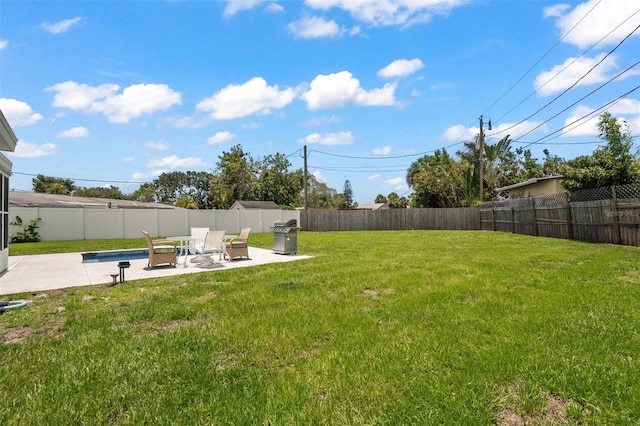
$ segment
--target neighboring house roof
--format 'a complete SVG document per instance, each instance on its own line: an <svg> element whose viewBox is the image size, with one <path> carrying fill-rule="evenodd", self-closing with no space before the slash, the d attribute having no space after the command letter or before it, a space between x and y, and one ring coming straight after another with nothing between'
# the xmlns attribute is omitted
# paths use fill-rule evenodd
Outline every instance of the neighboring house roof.
<svg viewBox="0 0 640 426"><path fill-rule="evenodd" d="M1 110L0 111L0 151L14 151L18 140Z"/></svg>
<svg viewBox="0 0 640 426"><path fill-rule="evenodd" d="M562 179L564 176L547 176L543 177L537 178L532 178L522 182L499 188L495 188L495 192L501 192L528 186L531 185L548 180L557 179Z"/></svg>
<svg viewBox="0 0 640 426"><path fill-rule="evenodd" d="M372 204L364 204L358 205L357 209L360 210L375 210L388 208L388 206L384 203L374 203Z"/></svg>
<svg viewBox="0 0 640 426"><path fill-rule="evenodd" d="M235 202L228 210L235 210L256 209L280 209L279 205L272 201L239 201L241 200Z"/></svg>
<svg viewBox="0 0 640 426"><path fill-rule="evenodd" d="M149 203L126 200L85 197L70 196L66 195L29 192L9 191L9 205L19 207L35 207L86 208L146 208L169 209L175 209L178 207L157 203Z"/></svg>

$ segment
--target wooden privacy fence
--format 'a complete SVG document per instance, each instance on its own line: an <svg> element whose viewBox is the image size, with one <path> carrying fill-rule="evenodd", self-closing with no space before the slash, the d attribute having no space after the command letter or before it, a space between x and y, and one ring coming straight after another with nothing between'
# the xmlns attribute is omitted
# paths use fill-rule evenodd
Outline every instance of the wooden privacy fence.
<svg viewBox="0 0 640 426"><path fill-rule="evenodd" d="M480 230L480 209L476 208L416 208L414 209L397 209L361 210L353 209L345 210L311 209L300 212L300 221L299 225L303 230L312 231L350 231L373 230L409 230L413 229L432 230Z"/></svg>
<svg viewBox="0 0 640 426"><path fill-rule="evenodd" d="M640 246L640 196L631 186L618 186L605 189L601 188L591 191L591 198L602 198L589 200L589 196L583 192L579 194L555 194L551 196L534 197L484 203L481 206L481 229L549 237L570 239L588 242L616 244L631 246ZM609 198L602 199L604 192Z"/></svg>

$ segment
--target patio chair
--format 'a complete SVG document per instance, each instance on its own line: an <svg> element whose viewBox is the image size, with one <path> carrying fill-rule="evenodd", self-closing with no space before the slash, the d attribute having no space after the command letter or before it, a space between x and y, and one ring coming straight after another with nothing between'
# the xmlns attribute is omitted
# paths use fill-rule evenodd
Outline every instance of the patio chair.
<svg viewBox="0 0 640 426"><path fill-rule="evenodd" d="M209 232L209 227L191 227L191 237L199 238L196 240L191 240L189 248L190 253L196 253L197 249L202 249L207 232Z"/></svg>
<svg viewBox="0 0 640 426"><path fill-rule="evenodd" d="M215 263L213 259L213 254L218 254L220 260L222 260L222 256L224 253L224 245L225 235L226 231L208 231L205 238L202 248L199 249L195 252L200 255L203 260L202 261L203 264L211 264Z"/></svg>
<svg viewBox="0 0 640 426"><path fill-rule="evenodd" d="M245 228L241 230L241 231L239 236L230 240L226 242L225 249L225 257L228 257L230 261L238 257L247 257L249 260L248 249L248 240L251 228Z"/></svg>
<svg viewBox="0 0 640 426"><path fill-rule="evenodd" d="M154 267L160 264L170 264L176 267L177 261L177 252L176 241L164 240L152 240L150 236L146 231L142 231L146 240L149 250L149 256L148 267Z"/></svg>

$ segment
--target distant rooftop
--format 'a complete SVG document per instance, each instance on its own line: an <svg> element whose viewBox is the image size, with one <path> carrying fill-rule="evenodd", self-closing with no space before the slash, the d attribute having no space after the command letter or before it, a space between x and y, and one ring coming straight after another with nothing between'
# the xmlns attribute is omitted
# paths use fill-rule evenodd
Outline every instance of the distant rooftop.
<svg viewBox="0 0 640 426"><path fill-rule="evenodd" d="M127 200L86 197L80 197L64 195L31 192L9 191L9 205L16 207L48 207L71 208L134 208L147 209L151 208L156 209L176 209L176 207L159 203L150 203Z"/></svg>

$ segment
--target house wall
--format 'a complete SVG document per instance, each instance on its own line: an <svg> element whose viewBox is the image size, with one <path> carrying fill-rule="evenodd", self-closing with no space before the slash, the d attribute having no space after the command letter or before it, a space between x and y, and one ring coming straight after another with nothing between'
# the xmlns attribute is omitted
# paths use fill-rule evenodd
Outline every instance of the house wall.
<svg viewBox="0 0 640 426"><path fill-rule="evenodd" d="M9 192L9 178L11 174L12 164L3 154L0 154L0 273L5 272L8 268L8 260L9 230L9 223L11 220L9 216L9 202L8 198Z"/></svg>
<svg viewBox="0 0 640 426"><path fill-rule="evenodd" d="M520 187L508 191L510 198L534 196L561 193L565 191L561 184L561 179L550 179L548 180L540 181L533 184Z"/></svg>

